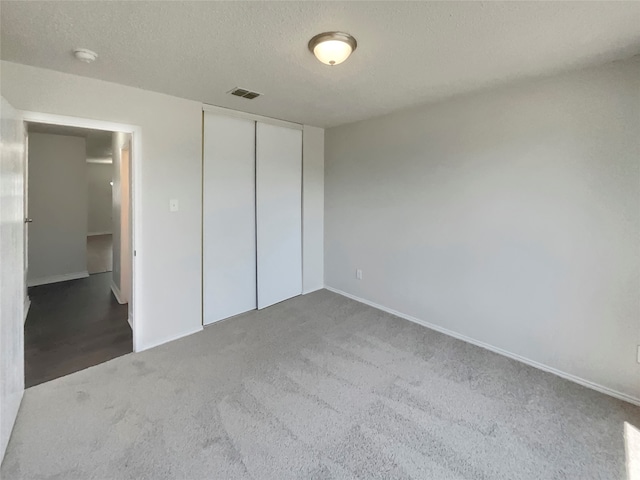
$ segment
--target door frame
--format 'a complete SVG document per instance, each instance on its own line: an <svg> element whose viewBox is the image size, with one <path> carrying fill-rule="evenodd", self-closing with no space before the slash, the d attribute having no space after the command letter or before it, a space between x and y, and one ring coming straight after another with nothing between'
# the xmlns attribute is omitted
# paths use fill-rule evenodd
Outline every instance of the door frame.
<svg viewBox="0 0 640 480"><path fill-rule="evenodd" d="M131 298L129 298L129 308L133 341L133 351L138 352L138 330L142 313L138 299L141 283L141 271L136 264L141 253L138 248L141 243L141 220L142 168L141 170L142 148L141 144L142 134L141 127L134 125L70 116L29 111L21 111L23 121L93 129L127 133L131 134L130 155L130 182L131 186L130 205L130 237L131 269ZM24 184L27 185L28 179L24 178Z"/></svg>
<svg viewBox="0 0 640 480"><path fill-rule="evenodd" d="M121 232L121 247L120 270L121 274L120 287L120 295L127 301L129 309L131 309L131 266L133 262L131 239L131 230L132 226L131 221L131 170L131 140L129 139L123 145L119 146L120 152L120 178L121 200L121 207L126 203L126 208L121 208L121 223L120 227L121 231L127 234L123 236ZM123 242L123 238L126 238L126 242ZM133 314L131 311L129 317ZM129 321L131 324L131 317Z"/></svg>

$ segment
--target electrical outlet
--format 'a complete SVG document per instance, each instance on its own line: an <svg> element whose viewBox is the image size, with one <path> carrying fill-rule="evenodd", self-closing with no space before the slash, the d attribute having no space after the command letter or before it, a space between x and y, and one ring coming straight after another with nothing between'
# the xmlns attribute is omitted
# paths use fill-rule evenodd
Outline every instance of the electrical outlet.
<svg viewBox="0 0 640 480"><path fill-rule="evenodd" d="M640 345L638 345L637 350L637 361L640 365Z"/></svg>
<svg viewBox="0 0 640 480"><path fill-rule="evenodd" d="M357 269L356 272L356 277L358 280L362 280L363 276L362 274L362 270L361 269Z"/></svg>

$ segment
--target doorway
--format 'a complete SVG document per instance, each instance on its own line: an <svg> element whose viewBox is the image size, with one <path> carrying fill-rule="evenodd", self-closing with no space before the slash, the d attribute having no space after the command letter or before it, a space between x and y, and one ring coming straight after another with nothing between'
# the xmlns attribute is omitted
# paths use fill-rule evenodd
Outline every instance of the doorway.
<svg viewBox="0 0 640 480"><path fill-rule="evenodd" d="M30 387L104 362L134 351L133 295L131 291L133 268L132 187L131 158L132 132L95 127L98 122L86 121L90 124L83 127L81 119L53 118L54 122L36 121L27 113L25 117L26 144L25 207L25 257L27 292L26 305L30 305L25 317L25 386Z"/></svg>

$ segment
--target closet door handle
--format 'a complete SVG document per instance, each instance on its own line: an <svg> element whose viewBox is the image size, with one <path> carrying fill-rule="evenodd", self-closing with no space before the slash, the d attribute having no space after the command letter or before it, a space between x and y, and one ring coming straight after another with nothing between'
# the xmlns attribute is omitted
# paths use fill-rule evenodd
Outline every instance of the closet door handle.
<svg viewBox="0 0 640 480"><path fill-rule="evenodd" d="M24 221L24 223L32 223L33 221L33 219L31 218L25 218Z"/></svg>

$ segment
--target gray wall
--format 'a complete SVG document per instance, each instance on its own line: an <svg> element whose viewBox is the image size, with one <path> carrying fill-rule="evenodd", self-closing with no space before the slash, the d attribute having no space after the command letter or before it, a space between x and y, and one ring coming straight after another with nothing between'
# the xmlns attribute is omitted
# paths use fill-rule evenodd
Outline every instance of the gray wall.
<svg viewBox="0 0 640 480"><path fill-rule="evenodd" d="M112 187L110 184L113 178L113 164L87 163L88 189L88 234L108 233L112 231Z"/></svg>
<svg viewBox="0 0 640 480"><path fill-rule="evenodd" d="M87 197L87 172L85 138L81 137L38 133L30 133L28 149L29 160L28 169L29 181L28 194L29 216L34 219L29 228L28 253L28 284L37 284L63 280L70 276L86 275Z"/></svg>
<svg viewBox="0 0 640 480"><path fill-rule="evenodd" d="M640 335L640 58L628 61L480 93L327 130L325 173L325 281L329 286L640 400L640 367L635 358ZM363 280L356 280L355 269L363 269Z"/></svg>

